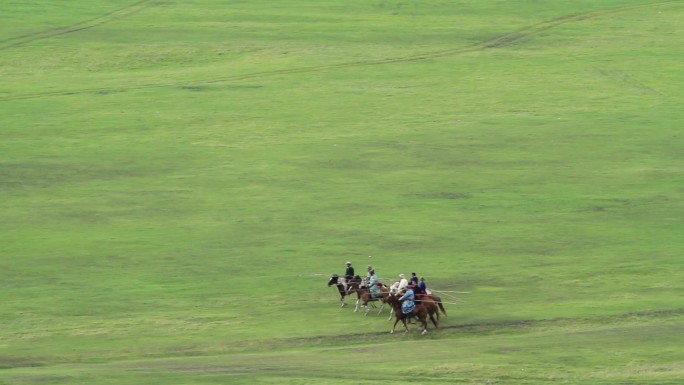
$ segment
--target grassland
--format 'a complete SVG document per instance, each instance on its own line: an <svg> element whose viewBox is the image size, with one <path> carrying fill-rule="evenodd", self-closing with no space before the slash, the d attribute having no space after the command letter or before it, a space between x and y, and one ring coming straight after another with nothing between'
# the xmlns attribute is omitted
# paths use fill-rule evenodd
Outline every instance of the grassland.
<svg viewBox="0 0 684 385"><path fill-rule="evenodd" d="M1 1L0 7L0 384L312 384L412 382L418 384L679 384L684 377L683 318L684 151L682 140L684 2L629 0L582 1L462 1L324 0L51 1ZM346 259L362 270L371 263L388 284L401 272L417 271L436 290L471 292L454 299L440 331L390 336L386 316L362 315L338 306L335 290L325 286L329 273L341 273Z"/></svg>

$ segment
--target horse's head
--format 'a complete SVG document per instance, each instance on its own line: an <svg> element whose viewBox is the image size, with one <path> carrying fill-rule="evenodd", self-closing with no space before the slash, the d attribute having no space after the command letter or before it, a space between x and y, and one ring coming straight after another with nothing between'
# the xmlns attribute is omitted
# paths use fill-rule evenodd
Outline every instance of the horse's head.
<svg viewBox="0 0 684 385"><path fill-rule="evenodd" d="M388 294L383 296L383 301L390 304L394 306L399 306L400 302L399 303L399 298L396 294L387 292L389 293L386 293Z"/></svg>
<svg viewBox="0 0 684 385"><path fill-rule="evenodd" d="M339 277L337 274L333 274L330 279L327 285L329 287L333 285L337 285L339 282Z"/></svg>

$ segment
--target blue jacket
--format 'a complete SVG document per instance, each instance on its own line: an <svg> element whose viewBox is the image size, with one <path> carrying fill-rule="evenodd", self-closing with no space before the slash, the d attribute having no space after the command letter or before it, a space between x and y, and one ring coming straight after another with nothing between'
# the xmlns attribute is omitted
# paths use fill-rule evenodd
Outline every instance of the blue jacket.
<svg viewBox="0 0 684 385"><path fill-rule="evenodd" d="M415 305L414 301L415 297L414 293L412 289L408 289L405 294L401 297L400 296L399 300L404 302L402 302L402 313L404 314L410 314L415 307Z"/></svg>

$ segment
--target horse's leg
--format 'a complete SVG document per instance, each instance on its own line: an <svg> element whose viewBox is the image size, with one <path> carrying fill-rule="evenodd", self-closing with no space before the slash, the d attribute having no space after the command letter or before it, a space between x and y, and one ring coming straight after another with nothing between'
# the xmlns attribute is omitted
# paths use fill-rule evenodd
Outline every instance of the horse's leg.
<svg viewBox="0 0 684 385"><path fill-rule="evenodd" d="M340 296L340 299L341 307L343 307L347 305L345 301L345 297L344 288L340 285L337 286Z"/></svg>
<svg viewBox="0 0 684 385"><path fill-rule="evenodd" d="M433 301L429 301L430 304L428 309L428 313L431 317L434 315L436 315L438 321L439 321L440 315L439 310L437 304Z"/></svg>
<svg viewBox="0 0 684 385"><path fill-rule="evenodd" d="M378 315L380 315L384 309L385 304L386 303L382 302L380 308L378 312Z"/></svg>
<svg viewBox="0 0 684 385"><path fill-rule="evenodd" d="M430 318L436 329L439 329L438 319L437 322L432 314L431 314L430 313Z"/></svg>
<svg viewBox="0 0 684 385"><path fill-rule="evenodd" d="M390 332L390 334L393 334L395 330L396 326L400 319L400 318L401 317L397 316L394 324Z"/></svg>
<svg viewBox="0 0 684 385"><path fill-rule="evenodd" d="M347 296L351 294L354 288L353 289L353 285L349 284L347 284L345 289L345 293Z"/></svg>
<svg viewBox="0 0 684 385"><path fill-rule="evenodd" d="M443 304L441 300L441 297L434 295L430 295L429 297L438 305L439 309L439 311L440 309L446 318L447 316L447 314Z"/></svg>
<svg viewBox="0 0 684 385"><path fill-rule="evenodd" d="M366 317L368 313L370 309L370 308L368 304L369 301L371 301L371 299L366 299L364 303L365 310L364 314Z"/></svg>
<svg viewBox="0 0 684 385"><path fill-rule="evenodd" d="M423 330L421 334L426 334L427 332L427 312L421 312L419 316L419 319L423 328Z"/></svg>
<svg viewBox="0 0 684 385"><path fill-rule="evenodd" d="M403 316L402 317L402 321L404 325L405 329L405 333L408 333L409 332L409 328L407 323L406 320L407 317Z"/></svg>
<svg viewBox="0 0 684 385"><path fill-rule="evenodd" d="M393 306L390 310L389 319L387 320L391 320L394 313L394 309Z"/></svg>
<svg viewBox="0 0 684 385"><path fill-rule="evenodd" d="M438 326L439 320L439 311L435 305L434 306L434 302L431 307L428 309L427 313L431 321L434 325L436 329L439 329L439 324ZM436 314L436 318L435 320L435 316Z"/></svg>

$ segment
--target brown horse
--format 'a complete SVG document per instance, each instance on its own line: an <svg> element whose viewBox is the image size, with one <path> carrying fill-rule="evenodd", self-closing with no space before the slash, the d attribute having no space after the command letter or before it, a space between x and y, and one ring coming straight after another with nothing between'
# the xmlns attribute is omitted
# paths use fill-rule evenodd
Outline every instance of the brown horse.
<svg viewBox="0 0 684 385"><path fill-rule="evenodd" d="M441 310L445 317L447 317L447 313L445 309L442 301L440 297L434 294L428 294L427 297L433 302L437 304L440 310Z"/></svg>
<svg viewBox="0 0 684 385"><path fill-rule="evenodd" d="M430 302L434 304L439 307L439 311L440 309L446 318L447 314L442 302L441 297L438 296L434 294L424 294L422 295L417 295L415 300L416 304L423 302Z"/></svg>
<svg viewBox="0 0 684 385"><path fill-rule="evenodd" d="M429 299L424 299L420 301L415 301L416 305L422 305L426 308L431 319L433 323L438 330L439 326L440 316L438 304L433 301ZM435 324L435 317L437 322Z"/></svg>
<svg viewBox="0 0 684 385"><path fill-rule="evenodd" d="M389 288L383 284L380 288L381 297L373 297L371 293L369 288L365 287L358 286L352 286L352 289L355 290L358 296L355 307L355 312L358 310L360 303L365 309L364 315L367 315L370 309L368 305L372 302L378 301L382 301L380 308L378 312L378 316L383 311L385 302L385 297L389 296Z"/></svg>
<svg viewBox="0 0 684 385"><path fill-rule="evenodd" d="M428 309L429 313L436 317L438 322L440 318L439 310L441 309L445 316L447 316L443 305L439 296L433 295L426 295L421 297L420 299L417 295L415 301L416 305L421 304L421 303L426 304L426 308ZM392 308L389 315L389 320L391 320L394 313L394 309Z"/></svg>
<svg viewBox="0 0 684 385"><path fill-rule="evenodd" d="M403 314L401 307L401 303L396 295L388 295L387 301L392 307L394 311L396 319L390 333L394 333L397 323L401 320L405 328L405 332L409 331L407 323L407 320L415 316L421 324L422 328L422 334L427 333L427 318L429 317L436 328L438 328L438 324L433 315L428 309L431 305L434 307L433 311L437 312L435 304L422 304L416 305L414 309L408 314Z"/></svg>

